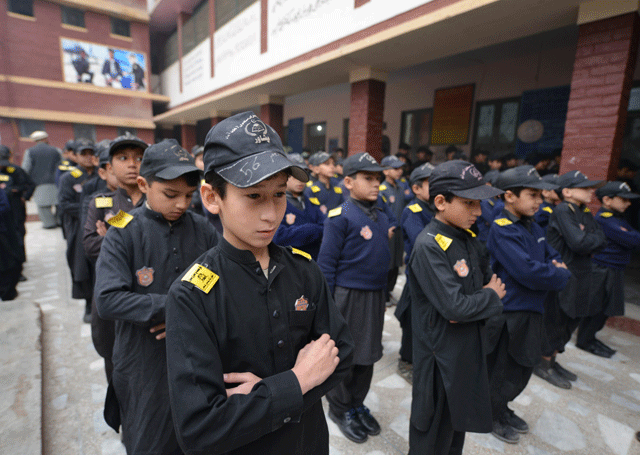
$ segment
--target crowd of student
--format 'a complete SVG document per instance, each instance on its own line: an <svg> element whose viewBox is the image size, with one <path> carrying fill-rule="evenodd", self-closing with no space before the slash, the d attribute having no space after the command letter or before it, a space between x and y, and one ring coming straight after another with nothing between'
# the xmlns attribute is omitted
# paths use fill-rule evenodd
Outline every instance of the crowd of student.
<svg viewBox="0 0 640 455"><path fill-rule="evenodd" d="M24 257L24 202L42 185L57 192L57 215L40 215L47 228L61 223L73 285L72 297L86 300L85 322L91 322L94 347L104 359L108 384L104 420L121 434L128 453L178 454L183 453L328 453L328 432L320 398L326 396L330 416L347 438L359 444L380 433L380 424L364 404L371 384L374 364L381 358L385 307L397 303L395 314L403 329L398 370L413 386L410 426L410 454L462 454L466 432L489 432L505 442L516 443L529 426L508 407L534 374L565 390L578 378L556 361L577 328L577 347L604 358L616 352L595 337L609 317L624 314L623 270L640 244L640 235L622 215L636 196L625 182L593 182L578 170L559 175L547 172L556 163L539 155L520 167L514 157L473 153L474 166L454 147L447 150L447 161L434 167L429 149L419 148L415 164L402 149L378 163L369 153L358 153L345 157L319 152L307 157L285 153L278 134L250 111L227 118L209 131L204 146L187 152L173 139L149 145L130 133L98 144L85 140L69 141L61 161L51 154L45 133L36 134L39 143L28 152L29 170L40 169L44 160L54 174L37 182L10 161L10 150L0 147L0 245L2 249L1 300L14 299ZM407 280L398 303L390 294L405 263ZM594 191L602 206L595 216L588 210ZM43 196L37 202L40 213L50 211L51 199Z"/></svg>

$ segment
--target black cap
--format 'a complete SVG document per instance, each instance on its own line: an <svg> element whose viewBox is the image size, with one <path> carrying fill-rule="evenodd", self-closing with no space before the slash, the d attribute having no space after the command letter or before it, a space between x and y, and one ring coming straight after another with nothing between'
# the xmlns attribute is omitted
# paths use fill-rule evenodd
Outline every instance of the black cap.
<svg viewBox="0 0 640 455"><path fill-rule="evenodd" d="M82 138L74 140L74 152L75 154L79 154L84 150L88 150L86 149L92 150L95 155L96 149L96 148L93 141L88 139Z"/></svg>
<svg viewBox="0 0 640 455"><path fill-rule="evenodd" d="M125 146L141 147L144 152L148 146L148 144L139 138L127 131L124 135L118 137L111 141L109 149L109 155L111 156L119 149Z"/></svg>
<svg viewBox="0 0 640 455"><path fill-rule="evenodd" d="M211 172L215 172L228 182L237 187L242 188L250 187L279 172L290 168L293 176L297 179L304 182L308 181L308 176L304 169L293 164L285 155L281 140L273 128L265 124L252 112L244 112L228 118L215 125L208 133L205 140L204 162L205 166L205 175Z"/></svg>
<svg viewBox="0 0 640 455"><path fill-rule="evenodd" d="M292 153L286 156L288 157L288 158L293 164L306 170L308 169L308 167L304 159L301 154L297 153Z"/></svg>
<svg viewBox="0 0 640 455"><path fill-rule="evenodd" d="M558 175L554 173L550 173L543 176L542 175L542 180L548 183L558 186L557 184L559 176Z"/></svg>
<svg viewBox="0 0 640 455"><path fill-rule="evenodd" d="M65 144L65 149L67 150L74 151L75 149L75 141L73 140L68 140Z"/></svg>
<svg viewBox="0 0 640 455"><path fill-rule="evenodd" d="M640 198L640 195L632 192L630 186L626 182L616 181L608 182L603 186L596 190L596 194L597 198L601 200L605 196L609 197L613 197L618 196L627 199L633 199Z"/></svg>
<svg viewBox="0 0 640 455"><path fill-rule="evenodd" d="M166 139L156 144L149 146L144 153L140 169L140 175L144 177L153 176L165 180L172 180L191 172L198 172L199 170L195 165L193 157L184 149L183 149L175 139Z"/></svg>
<svg viewBox="0 0 640 455"><path fill-rule="evenodd" d="M99 167L103 167L103 168L109 163L111 156L109 150L110 150L108 146L100 146L99 149Z"/></svg>
<svg viewBox="0 0 640 455"><path fill-rule="evenodd" d="M397 169L403 167L406 163L399 159L396 155L390 155L383 158L380 163L382 167L387 168Z"/></svg>
<svg viewBox="0 0 640 455"><path fill-rule="evenodd" d="M487 185L480 172L473 164L462 160L451 160L443 163L435 167L431 174L430 181L430 194L433 196L440 194L450 193L456 196L469 199L480 200L487 199L503 193L503 191Z"/></svg>
<svg viewBox="0 0 640 455"><path fill-rule="evenodd" d="M483 176L486 182L490 183L492 186L496 186L496 182L500 174L500 170L489 170Z"/></svg>
<svg viewBox="0 0 640 455"><path fill-rule="evenodd" d="M497 178L495 186L503 190L514 188L530 188L542 190L555 190L559 186L544 181L535 168L530 165L522 165L507 170L501 173Z"/></svg>
<svg viewBox="0 0 640 455"><path fill-rule="evenodd" d="M602 180L596 181L589 180L586 175L579 171L578 170L574 170L561 175L558 178L557 185L561 188L588 188L600 186L605 183Z"/></svg>
<svg viewBox="0 0 640 455"><path fill-rule="evenodd" d="M192 156L195 158L200 155L204 153L204 147L199 145L196 145L192 147L191 152Z"/></svg>
<svg viewBox="0 0 640 455"><path fill-rule="evenodd" d="M324 163L331 158L333 158L329 153L322 151L321 151L314 154L309 157L309 164L315 166L317 166Z"/></svg>
<svg viewBox="0 0 640 455"><path fill-rule="evenodd" d="M381 172L385 169L380 166L376 160L369 154L365 152L361 152L347 157L343 163L343 176L350 176L359 172Z"/></svg>
<svg viewBox="0 0 640 455"><path fill-rule="evenodd" d="M419 181L426 179L430 177L435 166L430 163L425 163L420 166L416 168L411 172L409 180L413 184Z"/></svg>
<svg viewBox="0 0 640 455"><path fill-rule="evenodd" d="M0 166L10 166L11 164L9 160L11 155L11 152L9 148L5 145L0 145Z"/></svg>

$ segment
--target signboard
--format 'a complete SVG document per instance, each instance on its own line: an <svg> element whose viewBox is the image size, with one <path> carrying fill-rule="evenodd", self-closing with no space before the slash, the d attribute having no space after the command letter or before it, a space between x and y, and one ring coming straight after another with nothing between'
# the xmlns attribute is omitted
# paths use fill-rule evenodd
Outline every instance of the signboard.
<svg viewBox="0 0 640 455"><path fill-rule="evenodd" d="M471 115L473 103L474 91L474 84L463 86L436 90L434 98L431 139L431 145L464 144L468 142Z"/></svg>
<svg viewBox="0 0 640 455"><path fill-rule="evenodd" d="M63 81L73 83L91 84L100 87L111 87L121 89L140 91L147 91L148 80L147 73L147 61L144 53L61 37L61 53L63 73Z"/></svg>

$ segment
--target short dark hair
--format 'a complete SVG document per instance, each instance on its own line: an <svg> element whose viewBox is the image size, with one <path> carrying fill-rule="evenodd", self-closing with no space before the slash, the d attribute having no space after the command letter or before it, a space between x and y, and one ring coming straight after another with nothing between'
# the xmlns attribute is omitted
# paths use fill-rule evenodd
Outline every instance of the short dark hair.
<svg viewBox="0 0 640 455"><path fill-rule="evenodd" d="M163 179L158 177L154 174L143 176L147 181L148 184L150 185L155 182L160 182L162 183L172 181L172 180L183 179L187 186L197 187L200 179L199 171L193 171L184 174L180 176L175 179L169 180Z"/></svg>
<svg viewBox="0 0 640 455"><path fill-rule="evenodd" d="M504 201L504 196L506 193L506 191L509 191L513 193L516 197L520 197L521 192L528 187L512 187L514 188L509 188L505 190L504 189L505 193L501 194L500 196L503 201Z"/></svg>
<svg viewBox="0 0 640 455"><path fill-rule="evenodd" d="M455 196L453 193L447 192L439 192L441 193L434 194L430 194L429 202L429 206L433 213L435 213L439 212L435 205L435 199L438 195L442 195L445 199L445 201L449 203L452 202L452 201Z"/></svg>

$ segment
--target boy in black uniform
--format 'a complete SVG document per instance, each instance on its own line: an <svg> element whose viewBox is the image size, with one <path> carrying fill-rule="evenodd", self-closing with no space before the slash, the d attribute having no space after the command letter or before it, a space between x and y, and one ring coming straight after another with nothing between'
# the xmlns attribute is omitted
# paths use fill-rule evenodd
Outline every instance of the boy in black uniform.
<svg viewBox="0 0 640 455"><path fill-rule="evenodd" d="M330 211L326 222L318 261L336 301L337 306L347 321L355 342L355 350L353 363L345 379L334 389L327 394L329 405L329 417L336 423L347 438L358 443L366 442L368 435L378 435L381 430L379 424L364 404L372 380L373 366L382 356L382 336L387 288L387 274L390 257L388 243L393 231L387 214L377 205L382 168L369 153L360 153L347 157L343 164L345 178L344 183L351 196L341 206Z"/></svg>
<svg viewBox="0 0 640 455"><path fill-rule="evenodd" d="M579 171L569 171L558 178L558 196L564 201L557 205L550 216L547 231L547 238L550 245L559 252L572 275L566 287L558 293L550 293L547 297L545 305L545 331L546 335L543 339L541 363L533 369L535 374L553 385L567 389L571 387L570 381L575 381L577 376L564 368L556 362L557 353L562 353L573 332L578 326L581 318L595 315L598 309L596 305L600 303L594 301L598 291L595 287L592 255L606 246L606 237L586 205L591 202L595 188L603 182L592 181Z"/></svg>
<svg viewBox="0 0 640 455"><path fill-rule="evenodd" d="M12 211L10 202L5 190L0 185L0 256L2 259L0 262L0 300L5 301L12 300L16 298L18 294L16 287L20 278L22 266L25 260L23 248L15 248L19 243L18 231L15 226L14 216Z"/></svg>
<svg viewBox="0 0 640 455"><path fill-rule="evenodd" d="M427 162L414 169L410 176L411 188L416 197L403 210L401 217L401 223L407 263L408 262L415 242L418 236L434 216L429 205L429 178L434 168L432 164ZM412 349L411 306L409 284L407 280L394 314L399 321L402 328L402 335L398 368L401 375L412 380L412 364L413 360Z"/></svg>
<svg viewBox="0 0 640 455"><path fill-rule="evenodd" d="M286 205L285 192L288 172L303 182L307 179L305 172L287 160L278 135L250 111L223 120L210 130L205 141L205 183L202 188L202 200L207 210L220 215L224 234L217 247L203 254L170 289L167 305L167 354L170 398L178 439L186 453L283 454L328 454L328 431L320 399L343 378L351 363L353 344L344 320L333 303L328 286L319 269L306 252L273 244L272 238L284 214Z"/></svg>
<svg viewBox="0 0 640 455"><path fill-rule="evenodd" d="M435 216L417 238L409 264L409 282L411 294L414 366L413 397L410 424L410 454L462 454L465 431L489 433L492 429L491 406L484 345L483 327L485 320L502 312L501 298L505 296L505 288L500 279L492 273L484 247L469 229L481 213L480 200L495 196L503 192L485 184L481 174L472 164L461 160L452 160L437 166L432 172L429 185L431 201L436 210Z"/></svg>
<svg viewBox="0 0 640 455"><path fill-rule="evenodd" d="M488 343L487 356L493 420L493 435L506 443L518 443L520 433L527 433L529 429L527 423L506 406L523 391L541 357L541 342L543 323L544 301L549 291L559 291L564 288L571 275L558 253L549 246L544 237L544 230L532 220L542 200L541 191L552 190L557 187L544 181L533 166L524 165L502 172L496 186L506 192L502 195L505 207L501 215L495 219L489 231L487 247L492 257L492 269L505 284L507 293L502 299L504 309L501 315L490 318L485 325Z"/></svg>
<svg viewBox="0 0 640 455"><path fill-rule="evenodd" d="M95 269L102 242L110 226L109 220L121 211L128 213L136 207L140 206L144 201L144 196L137 183L137 179L144 151L148 147L145 142L134 136L127 134L115 139L106 151L106 167L98 172L105 171L107 180L115 177L115 187L111 191L95 195L89 204L83 233L83 243L86 254ZM105 359L105 370L108 382L110 382L113 369L112 356L115 337L115 323L111 320L104 320L98 316L94 297L92 301L91 324L92 340L97 352Z"/></svg>
<svg viewBox="0 0 640 455"><path fill-rule="evenodd" d="M198 183L198 172L189 153L181 147L173 138L151 146L145 151L137 180L142 192L146 194L146 203L128 213L121 211L109 220L112 227L106 233L97 262L96 297L97 310L101 318L115 321L116 334L112 360L114 368L105 403L105 419L116 431L122 422L123 441L128 453L144 453L161 455L182 453L178 446L169 404L166 358L164 335L165 305L170 285L197 256L216 244L217 234L205 218L187 210L194 190Z"/></svg>
<svg viewBox="0 0 640 455"><path fill-rule="evenodd" d="M640 196L632 192L628 184L624 182L617 181L608 183L596 190L596 196L601 201L602 205L595 218L607 238L607 247L593 256L594 268L594 288L598 290L594 302L601 302L601 306L593 316L588 316L582 319L578 330L576 346L598 356L609 358L617 352L596 338L596 333L603 328L609 316L624 316L624 270L630 261L632 252L640 247L640 233L636 230L624 219L623 214L631 205L631 200L639 198Z"/></svg>
<svg viewBox="0 0 640 455"><path fill-rule="evenodd" d="M77 166L73 166L61 177L58 198L62 221L63 232L67 243L66 255L72 278L72 299L85 299L85 313L83 318L84 322L90 322L91 302L93 292L92 279L88 273L89 268L87 264L82 243L82 237L81 214L83 185L95 172L94 159L95 147L92 141L85 139L79 139L74 142Z"/></svg>

